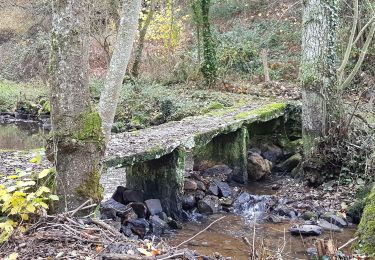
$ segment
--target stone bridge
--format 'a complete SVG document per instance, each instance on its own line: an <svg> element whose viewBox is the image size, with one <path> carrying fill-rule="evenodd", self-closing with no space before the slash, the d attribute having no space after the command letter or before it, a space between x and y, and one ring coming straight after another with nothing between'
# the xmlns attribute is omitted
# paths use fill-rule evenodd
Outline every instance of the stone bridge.
<svg viewBox="0 0 375 260"><path fill-rule="evenodd" d="M114 134L109 142L105 159L103 164L109 168L113 167L117 168L115 178L126 179L126 187L143 190L145 194L145 199L154 198L159 198L167 214L177 217L181 207L180 199L182 195L185 171L192 170L193 166L205 160L219 164L224 163L231 167L235 173L233 177L236 181L244 183L248 181L247 166L247 154L250 139L257 135L273 134L277 132L284 135L292 131L296 115L300 115L299 110L300 106L293 103L272 103L264 104L258 103L239 106L215 111L202 116L189 117L179 121L174 121L161 125L137 131Z"/></svg>

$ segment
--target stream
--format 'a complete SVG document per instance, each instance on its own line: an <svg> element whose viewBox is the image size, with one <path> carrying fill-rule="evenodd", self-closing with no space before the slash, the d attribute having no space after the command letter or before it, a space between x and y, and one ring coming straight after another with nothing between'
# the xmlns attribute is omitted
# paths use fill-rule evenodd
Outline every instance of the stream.
<svg viewBox="0 0 375 260"><path fill-rule="evenodd" d="M246 237L250 244L254 244L257 250L257 255L270 256L281 259L308 259L306 249L312 247L317 238L332 238L336 246L341 246L354 237L355 230L355 226L343 229L343 232L336 233L326 232L322 235L318 237L306 237L292 236L288 231L295 220L286 220L281 223L275 224L255 220L260 219L264 211L264 203L268 195L272 195L276 192L272 190L270 185L264 185L261 183L252 182L243 189L254 196L256 202L249 205L241 205L235 209L236 214L230 213L222 213L209 216L202 220L196 221L185 222L182 229L178 230L174 233L164 236L164 239L174 246L189 239L202 230L215 220L223 216L224 218L202 233L182 246L194 250L203 255L211 255L217 252L224 256L232 257L232 259L249 259L250 247L243 242L243 237ZM0 150L28 150L42 147L44 144L44 137L46 132L40 124L28 122L18 122L10 124L0 124ZM105 184L111 183L117 174L103 176L102 180L105 187L106 197L111 196L113 186L109 187ZM116 186L122 184L123 180L121 181L117 179Z"/></svg>

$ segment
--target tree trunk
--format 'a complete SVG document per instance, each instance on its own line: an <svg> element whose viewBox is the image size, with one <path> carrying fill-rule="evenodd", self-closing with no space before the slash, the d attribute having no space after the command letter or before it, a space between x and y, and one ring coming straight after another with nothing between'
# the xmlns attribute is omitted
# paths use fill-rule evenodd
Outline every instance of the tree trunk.
<svg viewBox="0 0 375 260"><path fill-rule="evenodd" d="M130 1L123 1L122 14L115 45L110 64L106 77L104 88L101 94L99 105L99 112L103 122L103 129L106 141L108 142L119 98L119 94L122 84L123 79L125 75L137 29L139 15L141 7L141 0L128 0Z"/></svg>
<svg viewBox="0 0 375 260"><path fill-rule="evenodd" d="M217 61L215 44L214 44L210 28L209 15L210 4L210 0L200 0L201 7L202 23L202 29L203 51L203 55L204 59L201 70L206 81L206 85L210 85L216 80L217 72Z"/></svg>
<svg viewBox="0 0 375 260"><path fill-rule="evenodd" d="M303 109L302 110L302 121L305 160L308 166L315 163L314 156L316 152L318 142L321 137L326 135L331 123L338 113L336 104L338 98L335 91L336 75L335 63L336 61L336 42L337 4L335 0L304 0L302 52L302 59L300 69L300 76L302 88Z"/></svg>
<svg viewBox="0 0 375 260"><path fill-rule="evenodd" d="M57 170L56 181L56 192L60 199L54 206L55 211L60 212L76 208L86 200L90 198L98 202L102 199L102 190L99 183L99 163L104 150L103 135L101 131L101 121L99 115L91 106L88 82L89 32L89 0L75 1L69 0L65 1L59 0L52 0L52 20L53 26L51 43L52 47L50 61L51 112L53 144L49 145L53 148L54 162Z"/></svg>
<svg viewBox="0 0 375 260"><path fill-rule="evenodd" d="M146 19L143 24L143 26L140 25L142 25L142 21L140 21L139 32L140 32L139 36L138 45L135 54L135 58L132 69L132 73L133 77L137 78L139 75L139 68L141 63L143 50L144 46L145 37L147 33L147 30L152 20L154 12L154 6L152 2L150 8L150 9L147 15Z"/></svg>

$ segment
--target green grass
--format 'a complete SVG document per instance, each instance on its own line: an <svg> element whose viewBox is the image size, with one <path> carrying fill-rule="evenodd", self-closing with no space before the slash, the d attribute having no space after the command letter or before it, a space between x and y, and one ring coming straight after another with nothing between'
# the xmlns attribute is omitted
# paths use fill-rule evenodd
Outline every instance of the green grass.
<svg viewBox="0 0 375 260"><path fill-rule="evenodd" d="M0 81L0 112L12 111L15 109L17 102L22 101L30 101L35 103L41 98L47 96L47 90L46 88L34 83L30 84L18 83L7 81Z"/></svg>

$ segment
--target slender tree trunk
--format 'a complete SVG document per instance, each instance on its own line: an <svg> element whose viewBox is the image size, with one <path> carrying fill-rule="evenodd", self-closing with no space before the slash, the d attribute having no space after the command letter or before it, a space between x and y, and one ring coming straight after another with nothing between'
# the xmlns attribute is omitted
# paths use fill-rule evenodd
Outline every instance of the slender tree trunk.
<svg viewBox="0 0 375 260"><path fill-rule="evenodd" d="M100 98L99 106L99 110L103 123L103 133L104 131L106 141L108 142L119 98L119 94L122 84L123 79L125 75L137 29L139 15L141 7L141 0L128 0L123 2L122 13L115 45L110 64L105 81L105 85Z"/></svg>
<svg viewBox="0 0 375 260"><path fill-rule="evenodd" d="M335 0L304 0L302 48L302 59L300 69L300 76L302 88L303 109L302 110L302 126L304 146L304 153L306 162L306 166L311 167L316 161L315 155L320 137L325 136L330 127L330 123L336 118L338 113L337 109L338 97L335 90L336 78L336 42L337 4Z"/></svg>
<svg viewBox="0 0 375 260"><path fill-rule="evenodd" d="M89 0L78 1L68 0L52 0L52 24L53 22L50 63L51 111L53 144L48 145L53 148L54 162L57 170L56 181L56 192L60 199L53 210L60 212L73 209L89 198L99 202L102 196L99 181L99 163L104 150L103 135L101 131L101 121L99 115L91 106L88 82L89 32Z"/></svg>
<svg viewBox="0 0 375 260"><path fill-rule="evenodd" d="M142 26L142 21L140 21L139 32L139 36L138 45L135 54L135 58L132 69L132 73L133 77L137 78L139 75L139 68L142 60L142 56L144 45L145 37L147 33L148 28L152 20L154 12L154 7L152 2L150 8L150 9L147 15L147 17Z"/></svg>
<svg viewBox="0 0 375 260"><path fill-rule="evenodd" d="M268 53L267 49L263 48L261 51L261 55L263 67L264 75L264 80L266 83L270 82L269 70L268 65Z"/></svg>

